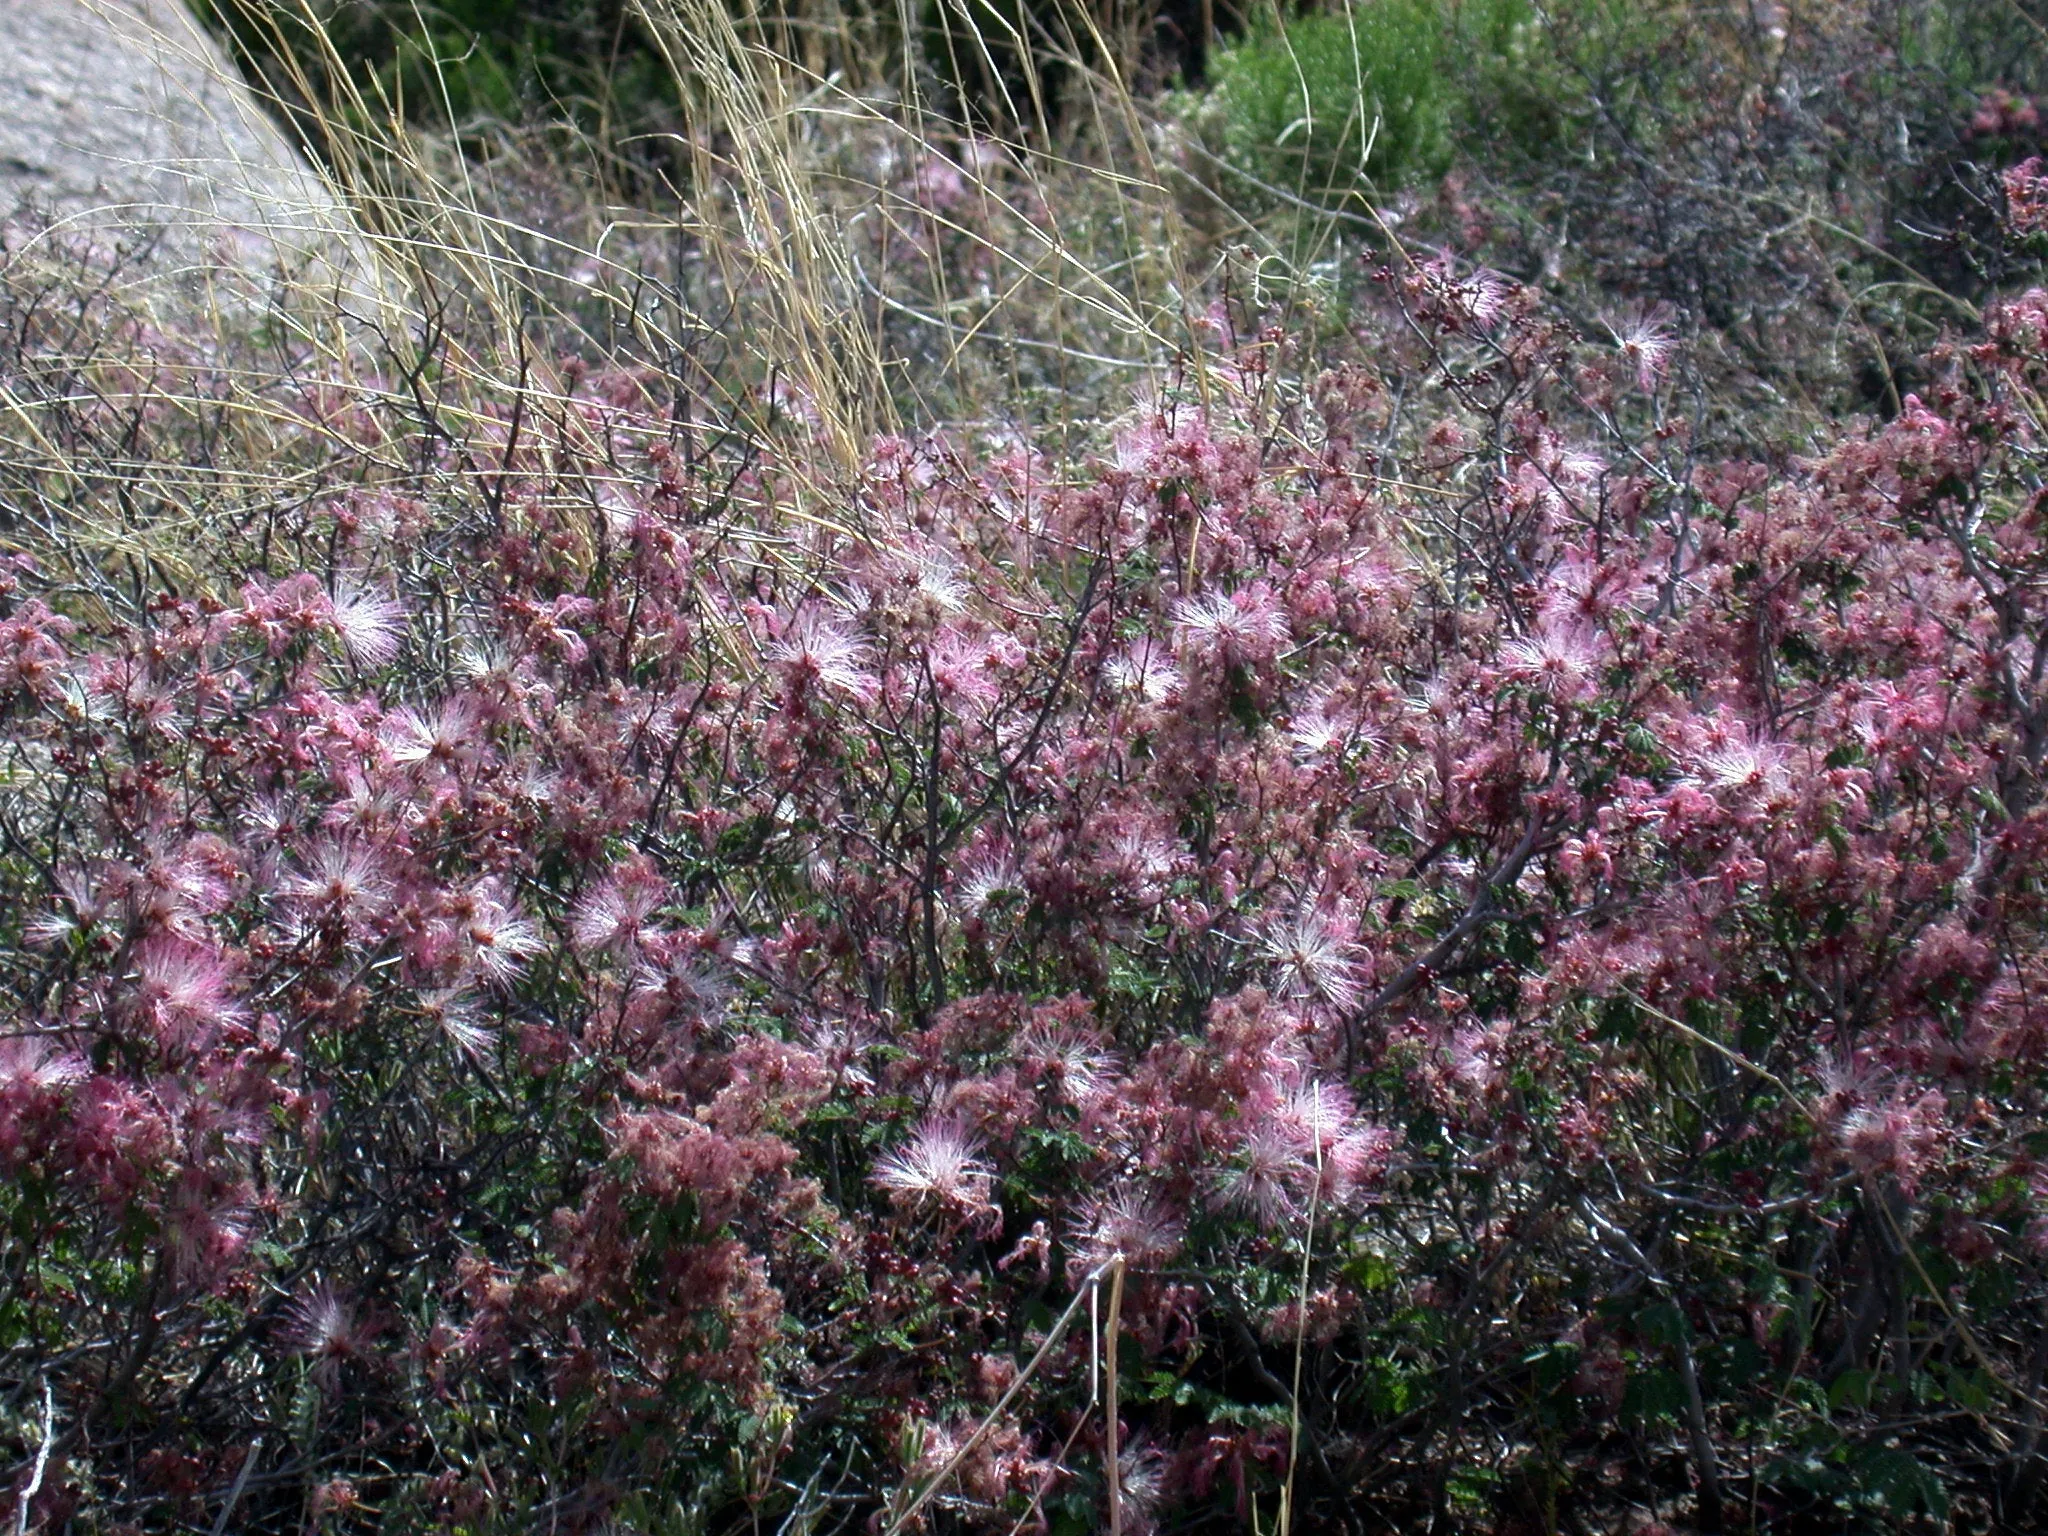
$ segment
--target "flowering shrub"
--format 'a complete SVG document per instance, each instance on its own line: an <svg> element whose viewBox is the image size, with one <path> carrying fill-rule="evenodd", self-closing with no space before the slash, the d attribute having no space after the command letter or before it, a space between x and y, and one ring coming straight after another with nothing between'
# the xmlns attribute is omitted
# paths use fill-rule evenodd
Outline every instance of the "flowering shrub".
<svg viewBox="0 0 2048 1536"><path fill-rule="evenodd" d="M1097 460L1052 462L1025 440L878 442L859 481L822 492L796 439L717 433L642 376L564 370L501 399L466 438L404 387L281 387L276 407L337 456L316 496L274 516L235 586L66 571L21 543L0 586L8 1030L0 1046L1 1376L18 1524L246 1529L1093 1528L1272 1522L1337 1529L1359 1503L1472 1528L1638 1505L1698 1524L2028 1518L2040 1481L2048 1242L2041 781L2048 736L2048 563L2041 453L2048 295L2002 302L1891 421L1796 463L1709 460L1671 409L1672 339L1656 315L1580 339L1508 281L1438 263L1385 270L1360 355L1325 368L1219 309L1209 352L1132 409ZM147 431L162 372L104 397L108 429ZM80 393L17 367L23 410L76 411ZM17 490L54 520L48 479Z"/></svg>

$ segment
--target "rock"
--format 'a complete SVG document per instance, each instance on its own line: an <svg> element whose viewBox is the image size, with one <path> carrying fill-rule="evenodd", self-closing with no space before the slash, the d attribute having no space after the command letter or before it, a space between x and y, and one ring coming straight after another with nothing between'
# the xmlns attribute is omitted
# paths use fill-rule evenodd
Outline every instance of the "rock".
<svg viewBox="0 0 2048 1536"><path fill-rule="evenodd" d="M251 278L278 274L357 287L368 268L345 211L266 114L210 36L197 25L180 0L0 0L0 219L13 215L15 249L25 228L41 239L73 238L143 258L133 267L187 290L232 273L246 292Z"/></svg>

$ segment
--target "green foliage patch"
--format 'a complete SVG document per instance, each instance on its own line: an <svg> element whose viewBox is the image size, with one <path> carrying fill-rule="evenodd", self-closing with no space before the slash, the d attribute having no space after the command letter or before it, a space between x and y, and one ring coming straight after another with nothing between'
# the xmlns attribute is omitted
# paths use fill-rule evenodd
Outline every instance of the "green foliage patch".
<svg viewBox="0 0 2048 1536"><path fill-rule="evenodd" d="M1368 187L1391 189L1414 177L1440 171L1449 160L1454 94L1446 79L1443 20L1431 0L1372 0L1333 14L1306 15L1283 23L1268 13L1244 39L1220 52L1212 66L1215 83L1212 101L1223 157L1233 169L1273 188L1313 202L1341 201Z"/></svg>

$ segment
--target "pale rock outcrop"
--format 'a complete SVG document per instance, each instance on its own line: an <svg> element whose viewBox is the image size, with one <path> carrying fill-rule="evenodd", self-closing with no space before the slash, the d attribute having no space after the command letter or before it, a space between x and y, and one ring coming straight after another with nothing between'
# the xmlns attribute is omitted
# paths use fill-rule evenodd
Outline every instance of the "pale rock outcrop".
<svg viewBox="0 0 2048 1536"><path fill-rule="evenodd" d="M212 38L197 25L180 0L0 0L0 219L12 218L12 245L19 248L28 229L33 241L82 240L103 249L148 253L128 270L187 289L231 273L245 292L253 280L284 272L298 279L360 287L367 265L344 210L264 112Z"/></svg>

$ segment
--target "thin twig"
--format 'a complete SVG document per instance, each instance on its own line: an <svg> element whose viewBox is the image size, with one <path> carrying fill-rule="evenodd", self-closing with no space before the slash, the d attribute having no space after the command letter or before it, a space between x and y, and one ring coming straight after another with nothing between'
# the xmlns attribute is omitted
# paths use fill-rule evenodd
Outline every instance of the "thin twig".
<svg viewBox="0 0 2048 1536"><path fill-rule="evenodd" d="M48 1375L42 1378L43 1396L43 1408L40 1444L30 1480L17 1505L15 1527L16 1536L26 1536L33 1503L43 1484L53 1440L54 1412L54 1398Z"/></svg>
<svg viewBox="0 0 2048 1536"><path fill-rule="evenodd" d="M253 1440L243 1459L234 1481L211 1532L211 1536L225 1536L232 1515L247 1484L263 1445L263 1437L257 1436Z"/></svg>
<svg viewBox="0 0 2048 1536"><path fill-rule="evenodd" d="M1126 1265L1120 1253L1111 1260L1111 1285L1104 1341L1105 1387L1105 1469L1108 1493L1111 1536L1122 1536L1122 1500L1120 1482L1120 1435L1117 1355L1120 1313Z"/></svg>

